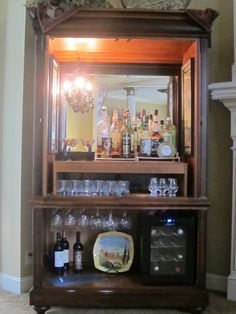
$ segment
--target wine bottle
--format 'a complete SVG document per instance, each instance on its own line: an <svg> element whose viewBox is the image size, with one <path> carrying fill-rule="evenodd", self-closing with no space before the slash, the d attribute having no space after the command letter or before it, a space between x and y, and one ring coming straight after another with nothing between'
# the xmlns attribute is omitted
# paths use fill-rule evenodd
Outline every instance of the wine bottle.
<svg viewBox="0 0 236 314"><path fill-rule="evenodd" d="M83 270L83 246L80 240L80 233L78 230L76 233L76 242L74 243L73 250L73 270L76 272L82 272Z"/></svg>
<svg viewBox="0 0 236 314"><path fill-rule="evenodd" d="M60 232L57 232L57 237L56 242L54 246L53 253L54 251L54 271L58 274L62 274L64 271L64 256L63 249L61 241L61 236Z"/></svg>
<svg viewBox="0 0 236 314"><path fill-rule="evenodd" d="M65 231L63 231L62 244L64 259L64 270L68 270L69 268L69 243L66 237Z"/></svg>

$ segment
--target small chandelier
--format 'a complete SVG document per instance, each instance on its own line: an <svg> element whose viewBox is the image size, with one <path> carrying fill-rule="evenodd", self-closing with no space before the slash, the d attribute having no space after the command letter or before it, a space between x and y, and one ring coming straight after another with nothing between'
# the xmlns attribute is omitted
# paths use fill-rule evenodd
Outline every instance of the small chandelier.
<svg viewBox="0 0 236 314"><path fill-rule="evenodd" d="M77 113L78 112L84 113L88 112L94 108L94 106L93 87L91 83L86 77L82 76L76 76L72 75L70 80L69 78L65 81L63 85L64 89L64 93L67 104L71 107L73 111Z"/></svg>

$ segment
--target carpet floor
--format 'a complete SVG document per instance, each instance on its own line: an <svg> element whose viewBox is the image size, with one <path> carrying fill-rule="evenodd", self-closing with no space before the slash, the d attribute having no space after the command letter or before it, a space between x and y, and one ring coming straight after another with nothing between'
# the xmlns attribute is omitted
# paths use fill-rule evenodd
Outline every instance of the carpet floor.
<svg viewBox="0 0 236 314"><path fill-rule="evenodd" d="M52 307L51 309L47 311L47 314L176 314L183 313L176 310L166 310L161 309L149 310L141 309L143 310L133 309L127 310L123 309L73 309ZM23 314L36 313L31 306L29 306L29 294L16 295L2 291L0 291L0 314ZM224 297L215 293L210 292L210 305L205 309L204 314L236 314L236 302L229 301Z"/></svg>

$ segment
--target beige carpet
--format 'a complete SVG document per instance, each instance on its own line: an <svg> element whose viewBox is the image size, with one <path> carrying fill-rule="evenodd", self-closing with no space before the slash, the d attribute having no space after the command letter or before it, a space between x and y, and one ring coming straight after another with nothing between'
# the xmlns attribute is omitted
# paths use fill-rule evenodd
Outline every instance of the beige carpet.
<svg viewBox="0 0 236 314"><path fill-rule="evenodd" d="M36 313L33 308L29 306L29 299L28 294L23 294L19 296L1 291L0 292L0 314L21 314ZM52 307L46 314L107 314L171 314L184 313L179 311L171 310L139 310L135 309L131 310L109 309L110 310L86 309L69 309ZM236 302L229 301L225 299L225 298L214 293L210 293L210 305L205 309L204 314L220 314L218 313L236 314Z"/></svg>

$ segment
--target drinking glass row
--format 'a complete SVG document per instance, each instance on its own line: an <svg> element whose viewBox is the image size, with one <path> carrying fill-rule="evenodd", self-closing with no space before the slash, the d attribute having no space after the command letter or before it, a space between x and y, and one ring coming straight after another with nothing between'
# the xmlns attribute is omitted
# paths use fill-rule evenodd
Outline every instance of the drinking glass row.
<svg viewBox="0 0 236 314"><path fill-rule="evenodd" d="M175 178L160 178L154 177L150 179L150 184L149 182L148 188L150 192L150 196L155 196L153 197L160 196L166 196L175 197L179 187L178 186L177 179Z"/></svg>
<svg viewBox="0 0 236 314"><path fill-rule="evenodd" d="M129 181L121 180L114 181L112 180L57 180L56 193L60 195L89 195L87 196L95 195L99 195L106 196L110 195L117 196L122 196L128 194L130 191L130 186Z"/></svg>
<svg viewBox="0 0 236 314"><path fill-rule="evenodd" d="M64 211L60 209L55 209L52 213L50 221L50 226L52 231L59 231L63 229L70 228L77 226L81 228L89 228L93 230L100 231L126 230L129 230L132 226L132 221L131 217L127 214L125 210L124 210L122 215L114 215L111 209L108 214L101 215L98 208L95 213L91 214L87 213L86 209L82 209L77 215L77 212L73 210Z"/></svg>

